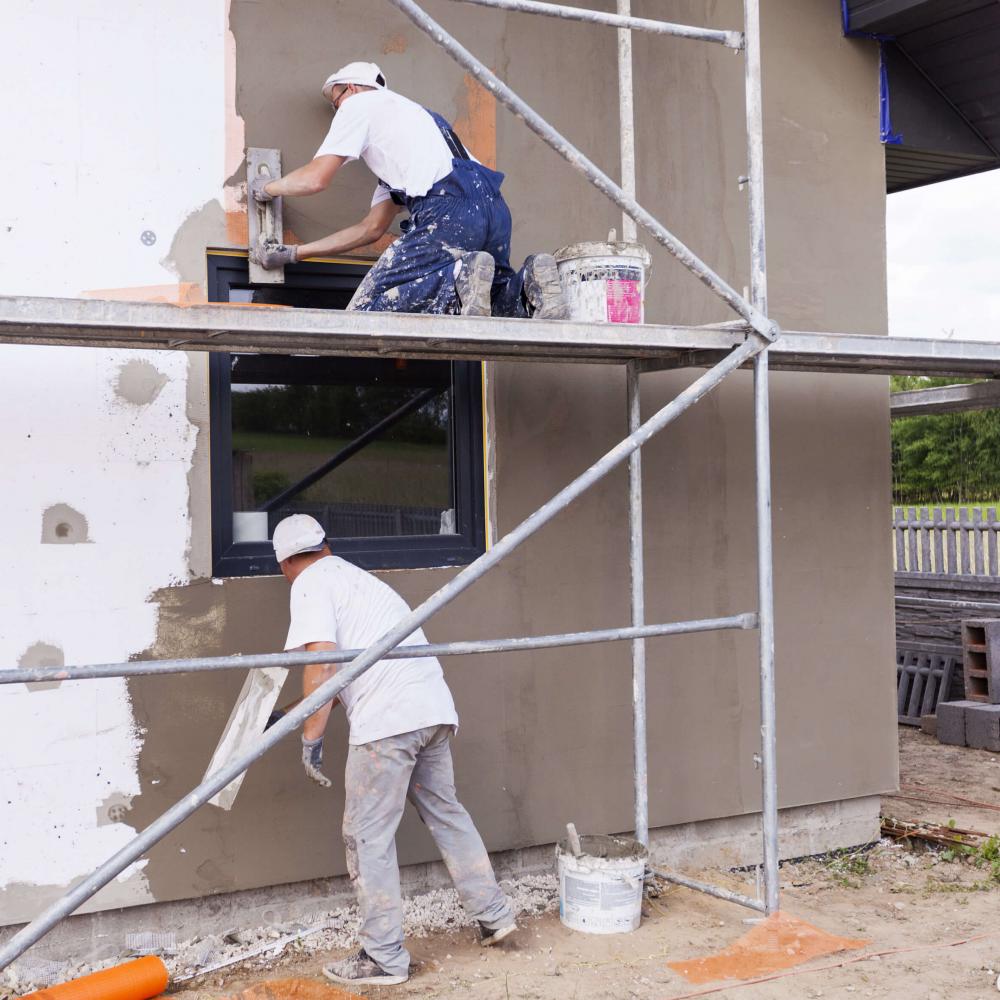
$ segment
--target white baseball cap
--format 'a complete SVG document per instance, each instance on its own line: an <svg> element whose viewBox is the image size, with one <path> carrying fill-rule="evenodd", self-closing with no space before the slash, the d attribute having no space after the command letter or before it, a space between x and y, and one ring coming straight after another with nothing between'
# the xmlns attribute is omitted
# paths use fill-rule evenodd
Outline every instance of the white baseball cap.
<svg viewBox="0 0 1000 1000"><path fill-rule="evenodd" d="M272 540L276 558L279 564L294 555L302 553L319 551L326 545L326 533L321 524L312 516L304 514L295 514L287 517L277 524L274 530Z"/></svg>
<svg viewBox="0 0 1000 1000"><path fill-rule="evenodd" d="M333 86L343 84L355 84L365 86L386 88L386 79L379 66L371 62L362 62L358 61L347 64L328 77L323 86L322 91L325 98L327 90Z"/></svg>

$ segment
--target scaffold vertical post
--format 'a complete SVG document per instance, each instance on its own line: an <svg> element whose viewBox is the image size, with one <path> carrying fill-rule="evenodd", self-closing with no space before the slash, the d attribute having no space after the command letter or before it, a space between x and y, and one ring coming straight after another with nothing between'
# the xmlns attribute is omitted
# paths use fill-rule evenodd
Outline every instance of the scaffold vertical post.
<svg viewBox="0 0 1000 1000"><path fill-rule="evenodd" d="M635 837L648 846L648 785L646 715L645 639L636 639L631 644L632 664L634 815ZM629 198L636 198L636 179L632 36L630 28L619 28L617 33L620 135L621 187ZM631 600L631 620L633 625L645 623L641 451L636 449L629 458L629 544ZM626 367L628 424L630 434L641 425L640 374L637 363L629 362ZM637 226L631 217L623 211L621 239L626 242L636 242ZM631 0L617 0L617 14L631 16Z"/></svg>
<svg viewBox="0 0 1000 1000"><path fill-rule="evenodd" d="M617 32L618 54L621 181L621 188L629 198L636 199L636 177L632 35L631 29L621 28ZM637 223L624 211L622 217L622 239L627 242L635 242L637 235ZM631 17L631 0L617 0L617 14Z"/></svg>
<svg viewBox="0 0 1000 1000"><path fill-rule="evenodd" d="M631 642L632 671L635 837L642 843L648 845L649 831L647 745L646 658L645 639L639 638ZM641 451L637 448L629 459L629 544L631 599L631 618L633 625L645 623L642 480ZM629 433L633 433L641 424L640 389L640 371L636 362L629 362L626 367L628 420Z"/></svg>
<svg viewBox="0 0 1000 1000"><path fill-rule="evenodd" d="M765 349L754 360L754 395L759 625L760 688L763 863L766 913L772 914L780 909L779 877L777 779L775 711L773 564L771 518L771 484L768 356ZM745 0L745 55L749 196L748 210L751 245L751 303L766 317L768 311L765 232L760 0Z"/></svg>

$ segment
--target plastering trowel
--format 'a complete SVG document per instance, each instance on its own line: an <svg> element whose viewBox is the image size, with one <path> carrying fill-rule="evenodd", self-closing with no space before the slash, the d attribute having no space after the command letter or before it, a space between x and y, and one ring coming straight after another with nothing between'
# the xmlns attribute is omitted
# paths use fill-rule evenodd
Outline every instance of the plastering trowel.
<svg viewBox="0 0 1000 1000"><path fill-rule="evenodd" d="M206 779L235 757L247 751L273 721L272 715L282 687L289 671L281 666L250 670L245 682L205 774ZM227 810L231 809L246 772L238 776L208 801L211 804Z"/></svg>

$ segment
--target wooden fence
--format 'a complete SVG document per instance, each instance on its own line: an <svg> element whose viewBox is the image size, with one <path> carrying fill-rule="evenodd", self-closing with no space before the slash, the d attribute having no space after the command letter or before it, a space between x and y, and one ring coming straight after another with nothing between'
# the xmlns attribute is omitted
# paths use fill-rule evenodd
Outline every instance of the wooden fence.
<svg viewBox="0 0 1000 1000"><path fill-rule="evenodd" d="M894 565L896 573L915 573L1000 577L1000 550L998 546L1000 527L996 508L990 507L984 513L981 509L925 507L895 507L893 511Z"/></svg>

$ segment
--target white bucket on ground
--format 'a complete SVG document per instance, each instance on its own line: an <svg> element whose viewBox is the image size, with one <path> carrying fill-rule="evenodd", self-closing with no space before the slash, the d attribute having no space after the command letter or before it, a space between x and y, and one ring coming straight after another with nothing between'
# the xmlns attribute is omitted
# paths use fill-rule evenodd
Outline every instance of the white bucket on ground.
<svg viewBox="0 0 1000 1000"><path fill-rule="evenodd" d="M648 853L644 846L631 838L608 836L581 836L582 856L574 857L565 841L556 847L559 883L560 917L563 924L571 929L596 934L608 934L629 932L639 928L644 877Z"/></svg>
<svg viewBox="0 0 1000 1000"><path fill-rule="evenodd" d="M644 301L646 278L651 261L649 252L639 244L618 242L583 242L559 249L555 254L560 278L569 307L571 319L594 322L637 324L644 322Z"/></svg>

